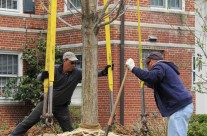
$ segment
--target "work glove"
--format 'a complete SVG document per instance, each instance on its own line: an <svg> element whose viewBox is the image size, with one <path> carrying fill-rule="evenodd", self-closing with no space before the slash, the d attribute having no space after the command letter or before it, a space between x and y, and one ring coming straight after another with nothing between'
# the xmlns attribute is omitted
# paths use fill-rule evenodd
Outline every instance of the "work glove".
<svg viewBox="0 0 207 136"><path fill-rule="evenodd" d="M45 81L43 80L49 77L49 75L48 71L43 71L41 74L41 81Z"/></svg>
<svg viewBox="0 0 207 136"><path fill-rule="evenodd" d="M39 98L41 102L42 101L44 100L44 95L43 94L41 95L40 96Z"/></svg>
<svg viewBox="0 0 207 136"><path fill-rule="evenodd" d="M130 59L127 59L126 64L126 66L131 72L132 70L135 66L134 60L132 58L128 58Z"/></svg>
<svg viewBox="0 0 207 136"><path fill-rule="evenodd" d="M111 65L107 65L106 67L105 65L105 69L101 71L102 76L107 76L108 74L108 68L111 67ZM112 69L113 71L113 63L112 65Z"/></svg>

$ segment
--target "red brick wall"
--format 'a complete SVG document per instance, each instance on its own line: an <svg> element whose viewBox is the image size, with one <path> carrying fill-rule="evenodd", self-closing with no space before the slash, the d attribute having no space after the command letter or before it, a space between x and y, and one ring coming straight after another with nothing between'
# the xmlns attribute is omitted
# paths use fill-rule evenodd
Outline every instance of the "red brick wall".
<svg viewBox="0 0 207 136"><path fill-rule="evenodd" d="M148 35L156 35L158 39L156 43L162 43L181 44L188 44L192 45L195 43L194 36L189 31L174 29L178 26L183 26L194 27L194 23L195 19L193 15L187 15L183 14L151 11L147 11L141 10L141 24L160 24L161 28L157 27L141 26L142 42L148 42ZM164 59L175 62L178 66L181 73L180 77L188 90L191 90L191 68L192 64L191 57L195 50L191 48L186 48L150 46L143 45L143 48L149 49L162 50L164 51ZM134 121L140 117L141 107L141 98L138 78L129 72L126 81L124 89L125 101L124 109L125 125L131 125ZM35 15L43 15L39 18L31 16L30 17L0 16L0 27L19 28L25 28L37 30L47 30L47 20L45 17L46 11L42 7L38 1L36 1L36 8ZM26 42L31 37L37 37L39 33L24 32L0 31L0 50L22 50L22 44ZM109 91L107 81L107 77L101 77L98 81L98 99L99 121L103 127L105 126L109 117ZM25 106L0 106L0 116L4 122L7 122L10 126L14 126L21 119L30 112L31 107ZM75 30L67 30L58 32L56 41L57 45L72 44L82 43L81 31ZM114 99L115 101L120 85L120 44L113 44L112 49L112 55L114 66ZM151 89L145 88L146 108L146 112L151 114L158 111L155 104L153 96L153 92ZM138 37L137 26L125 25L125 41L138 41ZM133 58L138 66L138 50L137 46L125 45L125 52L124 61L129 58ZM106 64L106 50L104 45L99 46L98 56L99 69L103 69ZM128 10L125 16L125 22L137 22L137 10ZM111 25L111 40L120 40L120 25ZM78 20L71 15L66 15L61 17L74 25L79 25ZM193 0L186 0L185 7L186 11L190 12L194 12ZM103 27L99 33L99 41L105 41L105 31ZM58 0L58 12L64 12L63 0ZM141 7L150 7L150 0L141 0ZM57 20L57 28L68 27L64 24L61 21ZM116 113L116 118L119 122L119 106ZM172 26L167 29L162 27L164 25ZM132 0L133 5L136 7L136 0ZM44 0L44 4L48 1Z"/></svg>
<svg viewBox="0 0 207 136"><path fill-rule="evenodd" d="M0 109L0 125L2 128L4 124L5 126L6 127L14 127L20 122L24 119L24 117L30 113L33 106L31 104L25 103L25 105L19 106L7 106L9 105L2 106L1 104Z"/></svg>

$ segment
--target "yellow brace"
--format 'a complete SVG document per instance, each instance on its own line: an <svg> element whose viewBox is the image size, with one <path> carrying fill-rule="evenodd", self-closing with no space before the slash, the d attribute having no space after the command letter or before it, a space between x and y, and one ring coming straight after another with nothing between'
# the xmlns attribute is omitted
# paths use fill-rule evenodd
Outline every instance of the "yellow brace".
<svg viewBox="0 0 207 136"><path fill-rule="evenodd" d="M110 36L110 25L108 24L109 25L105 25L105 30L106 44L107 60L107 65L109 65L112 67L109 67L108 72L108 81L109 85L110 95L111 99L110 97L111 108L110 108L112 112L113 102L113 78L112 63L112 56L111 51ZM108 22L109 21L109 17L106 17L105 20L105 22ZM107 0L104 0L104 5L106 4ZM105 12L106 14L108 11L108 7Z"/></svg>

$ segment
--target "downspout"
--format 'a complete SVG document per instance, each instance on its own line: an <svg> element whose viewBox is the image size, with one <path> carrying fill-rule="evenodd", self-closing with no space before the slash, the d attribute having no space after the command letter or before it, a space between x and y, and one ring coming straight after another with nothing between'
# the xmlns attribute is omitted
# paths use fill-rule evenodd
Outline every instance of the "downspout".
<svg viewBox="0 0 207 136"><path fill-rule="evenodd" d="M124 42L125 26L124 28L125 24L125 20L124 22L125 16L125 14L122 14L124 15L120 16L121 23L120 28L120 41L121 39L120 43L121 41L120 46L120 85L122 81L124 76L124 69L125 65L124 58ZM120 98L120 124L123 125L124 125L124 87ZM125 3L124 2L122 9L124 9L124 7Z"/></svg>

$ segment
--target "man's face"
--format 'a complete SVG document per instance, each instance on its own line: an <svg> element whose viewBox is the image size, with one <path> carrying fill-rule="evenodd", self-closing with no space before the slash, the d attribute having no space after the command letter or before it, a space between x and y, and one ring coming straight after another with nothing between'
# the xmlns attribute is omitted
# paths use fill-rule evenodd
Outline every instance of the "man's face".
<svg viewBox="0 0 207 136"><path fill-rule="evenodd" d="M151 59L150 61L146 63L148 71L149 69L149 72L152 68L157 62L157 60L153 60Z"/></svg>
<svg viewBox="0 0 207 136"><path fill-rule="evenodd" d="M76 61L71 61L67 59L66 58L63 62L63 69L66 71L71 71L75 68L76 64Z"/></svg>
<svg viewBox="0 0 207 136"><path fill-rule="evenodd" d="M146 65L148 70L150 71L151 67L151 60L147 62Z"/></svg>

